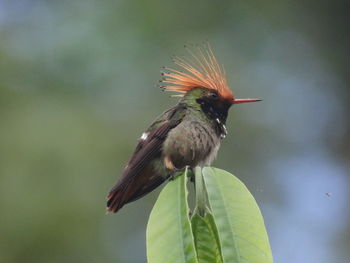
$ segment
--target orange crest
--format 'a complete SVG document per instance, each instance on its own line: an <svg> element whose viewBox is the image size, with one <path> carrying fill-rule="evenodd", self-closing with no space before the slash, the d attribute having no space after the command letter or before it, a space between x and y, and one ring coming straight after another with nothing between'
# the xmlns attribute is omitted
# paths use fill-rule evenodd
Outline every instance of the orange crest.
<svg viewBox="0 0 350 263"><path fill-rule="evenodd" d="M209 43L203 47L199 46L196 48L195 52L188 48L187 49L191 56L190 59L186 59L179 57L174 57L173 62L177 65L183 68L185 72L165 67L166 72L162 72L163 78L161 81L163 83L162 87L167 91L173 91L183 93L185 93L194 88L199 87L216 90L221 97L229 99L233 99L233 95L228 86L224 68L220 66L211 49ZM184 96L183 95L174 95L177 96Z"/></svg>

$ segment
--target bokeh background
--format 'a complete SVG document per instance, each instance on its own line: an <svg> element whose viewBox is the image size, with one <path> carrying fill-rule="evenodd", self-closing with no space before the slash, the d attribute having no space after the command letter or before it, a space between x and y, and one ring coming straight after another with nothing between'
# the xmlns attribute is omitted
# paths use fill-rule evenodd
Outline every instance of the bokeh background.
<svg viewBox="0 0 350 263"><path fill-rule="evenodd" d="M309 263L350 262L350 172L350 66L349 1L299 0L267 1L114 1L80 0L74 1L0 0L0 262L146 262L145 231L148 216L160 190L125 207L117 215L105 215L105 197L132 152L138 137L153 119L177 101L155 87L161 66L171 65L171 54L185 55L184 44L210 42L220 62L225 65L230 84L237 97L263 97L263 103L236 106L231 110L227 125L229 131L214 165L234 173L248 186L262 209L269 235L275 262L282 263L302 262Z"/></svg>

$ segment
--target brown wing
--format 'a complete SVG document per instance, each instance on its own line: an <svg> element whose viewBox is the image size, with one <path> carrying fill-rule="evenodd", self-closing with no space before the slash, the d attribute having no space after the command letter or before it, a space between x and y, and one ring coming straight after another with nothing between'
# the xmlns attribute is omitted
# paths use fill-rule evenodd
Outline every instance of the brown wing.
<svg viewBox="0 0 350 263"><path fill-rule="evenodd" d="M125 204L135 200L150 192L159 185L166 179L164 175L157 174L150 162L161 155L161 147L169 131L180 123L181 119L177 120L165 120L161 125L150 132L146 140L139 142L134 153L123 172L121 177L108 195L107 210L112 212L116 212Z"/></svg>

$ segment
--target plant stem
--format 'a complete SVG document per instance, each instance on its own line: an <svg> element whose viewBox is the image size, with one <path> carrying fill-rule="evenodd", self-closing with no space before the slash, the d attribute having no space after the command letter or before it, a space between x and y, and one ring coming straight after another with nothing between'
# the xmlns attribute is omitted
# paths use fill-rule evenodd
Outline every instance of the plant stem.
<svg viewBox="0 0 350 263"><path fill-rule="evenodd" d="M203 180L202 171L201 167L196 167L195 170L195 188L196 200L196 204L195 211L197 210L199 215L203 217L204 217L206 210L206 193L204 184Z"/></svg>

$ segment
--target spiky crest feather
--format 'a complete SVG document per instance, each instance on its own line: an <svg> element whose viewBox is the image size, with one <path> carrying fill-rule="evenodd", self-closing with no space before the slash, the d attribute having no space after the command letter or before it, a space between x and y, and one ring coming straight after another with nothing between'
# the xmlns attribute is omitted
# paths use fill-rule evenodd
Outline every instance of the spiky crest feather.
<svg viewBox="0 0 350 263"><path fill-rule="evenodd" d="M175 96L183 96L185 93L194 88L199 87L216 90L221 97L229 99L233 99L233 94L228 86L224 68L220 65L215 57L209 44L204 45L206 46L197 46L195 50L185 47L191 56L189 59L176 56L173 58L173 62L185 70L185 72L170 68L164 67L165 71L162 73L163 77L161 81L163 84L162 86L165 91L173 91L183 93Z"/></svg>

